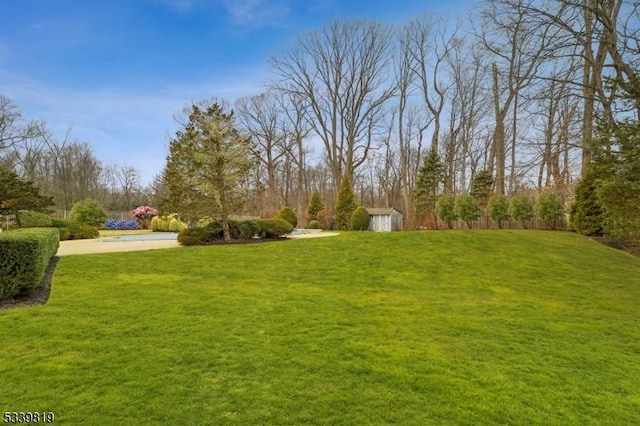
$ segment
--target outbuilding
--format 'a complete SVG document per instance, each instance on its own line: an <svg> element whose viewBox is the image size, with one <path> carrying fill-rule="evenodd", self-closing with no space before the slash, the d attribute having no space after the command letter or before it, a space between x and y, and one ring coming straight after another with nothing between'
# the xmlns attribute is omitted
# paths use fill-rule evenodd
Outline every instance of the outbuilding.
<svg viewBox="0 0 640 426"><path fill-rule="evenodd" d="M369 214L370 220L368 229L373 231L380 232L398 231L403 229L403 214L399 211L393 208L366 208Z"/></svg>

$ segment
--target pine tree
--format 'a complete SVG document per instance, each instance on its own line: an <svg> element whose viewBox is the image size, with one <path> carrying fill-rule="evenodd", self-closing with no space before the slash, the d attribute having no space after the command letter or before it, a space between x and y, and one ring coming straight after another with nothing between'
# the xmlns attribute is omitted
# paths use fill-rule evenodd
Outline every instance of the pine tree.
<svg viewBox="0 0 640 426"><path fill-rule="evenodd" d="M0 213L5 214L15 214L19 222L18 210L29 210L42 211L54 204L52 197L39 195L39 189L33 186L32 182L24 181L20 179L16 173L3 167L0 167Z"/></svg>
<svg viewBox="0 0 640 426"><path fill-rule="evenodd" d="M246 196L241 184L255 163L251 153L253 146L250 139L240 134L234 124L234 114L225 112L224 107L216 102L206 106L192 105L188 121L184 128L177 132L175 137L170 143L170 150L165 171L165 181L169 193L168 204L175 213L190 217L217 216L221 224L225 241L230 240L229 215L242 211Z"/></svg>
<svg viewBox="0 0 640 426"><path fill-rule="evenodd" d="M342 180L339 190L336 205L336 221L339 230L348 230L350 226L350 219L353 212L357 207L355 201L355 197L351 180L349 176L345 175Z"/></svg>
<svg viewBox="0 0 640 426"><path fill-rule="evenodd" d="M317 213L324 209L324 205L321 198L319 193L315 190L313 193L307 210L309 221L313 220L317 220Z"/></svg>
<svg viewBox="0 0 640 426"><path fill-rule="evenodd" d="M418 179L414 191L414 205L415 213L417 218L425 218L429 216L436 218L435 212L437 199L440 191L440 187L444 180L444 166L440 157L435 149L431 149L419 171Z"/></svg>

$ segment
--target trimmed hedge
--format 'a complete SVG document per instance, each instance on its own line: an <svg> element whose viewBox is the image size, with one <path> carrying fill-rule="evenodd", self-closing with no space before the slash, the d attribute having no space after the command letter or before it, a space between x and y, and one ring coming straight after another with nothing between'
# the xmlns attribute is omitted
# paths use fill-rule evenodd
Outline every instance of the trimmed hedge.
<svg viewBox="0 0 640 426"><path fill-rule="evenodd" d="M290 223L283 219L279 218L275 218L271 219L258 219L254 221L260 226L261 232L265 238L277 238L293 232L294 228Z"/></svg>
<svg viewBox="0 0 640 426"><path fill-rule="evenodd" d="M52 227L52 218L48 215L44 213L37 212L31 211L18 212L18 220L20 227L24 228L43 227Z"/></svg>
<svg viewBox="0 0 640 426"><path fill-rule="evenodd" d="M57 252L59 245L59 234L57 230L52 228L24 228L0 234L0 300L8 299L17 295L21 292L38 286L42 280L51 259Z"/></svg>
<svg viewBox="0 0 640 426"><path fill-rule="evenodd" d="M74 220L58 218L52 218L52 223L53 227L58 228L61 241L67 240L88 239L96 238L99 236L99 232L98 228L93 226L82 224Z"/></svg>

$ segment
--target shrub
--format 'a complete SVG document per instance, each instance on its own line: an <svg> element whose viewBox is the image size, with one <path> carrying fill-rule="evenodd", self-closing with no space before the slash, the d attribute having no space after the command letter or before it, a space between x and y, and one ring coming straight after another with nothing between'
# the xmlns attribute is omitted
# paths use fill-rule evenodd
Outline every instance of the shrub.
<svg viewBox="0 0 640 426"><path fill-rule="evenodd" d="M171 218L169 222L169 231L174 232L179 232L179 221L175 218Z"/></svg>
<svg viewBox="0 0 640 426"><path fill-rule="evenodd" d="M60 241L65 241L70 239L71 235L71 234L68 228L61 227L59 228L55 228L57 229L59 233L59 237Z"/></svg>
<svg viewBox="0 0 640 426"><path fill-rule="evenodd" d="M513 220L521 221L524 227L527 229L526 222L532 219L534 215L533 205L530 198L524 194L518 194L512 198L510 203L509 212Z"/></svg>
<svg viewBox="0 0 640 426"><path fill-rule="evenodd" d="M355 209L351 216L350 225L351 229L361 231L367 230L369 226L370 217L367 209L363 206L359 206L359 207Z"/></svg>
<svg viewBox="0 0 640 426"><path fill-rule="evenodd" d="M551 191L547 191L539 195L536 204L536 211L539 219L544 220L552 229L556 229L557 221L563 217L564 212L562 202L557 193Z"/></svg>
<svg viewBox="0 0 640 426"><path fill-rule="evenodd" d="M490 217L493 221L497 222L500 229L502 228L502 222L509 219L509 203L507 197L501 194L496 194L489 199L488 206L488 212Z"/></svg>
<svg viewBox="0 0 640 426"><path fill-rule="evenodd" d="M244 221L237 224L237 227L239 231L239 238L244 239L252 239L255 235L259 234L261 230L260 225L254 221L248 220L249 221Z"/></svg>
<svg viewBox="0 0 640 426"><path fill-rule="evenodd" d="M30 228L26 229L20 229L0 234L0 300L10 298L25 290L38 286L43 278L51 258L55 255L59 246L59 233L56 229L48 228Z"/></svg>
<svg viewBox="0 0 640 426"><path fill-rule="evenodd" d="M456 198L455 203L455 211L457 216L461 219L465 221L470 230L472 227L472 222L476 220L480 217L480 207L476 199L468 194L461 194Z"/></svg>
<svg viewBox="0 0 640 426"><path fill-rule="evenodd" d="M321 229L322 227L319 221L317 220L311 220L308 225L309 229Z"/></svg>
<svg viewBox="0 0 640 426"><path fill-rule="evenodd" d="M68 231L59 231L60 240L64 240L89 239L99 237L99 232L97 227L83 224L71 219L52 218L52 223L53 227L61 229L62 227ZM66 239L61 237L66 236Z"/></svg>
<svg viewBox="0 0 640 426"><path fill-rule="evenodd" d="M52 227L52 220L50 216L44 213L37 212L31 211L25 211L23 212L19 212L17 216L20 227L24 228L41 227Z"/></svg>
<svg viewBox="0 0 640 426"><path fill-rule="evenodd" d="M321 229L327 230L331 230L336 228L336 223L331 210L323 209L317 213L317 220L321 225Z"/></svg>
<svg viewBox="0 0 640 426"><path fill-rule="evenodd" d="M151 220L150 225L150 227L153 232L155 232L159 231L159 223L160 219L158 216L154 216Z"/></svg>
<svg viewBox="0 0 640 426"><path fill-rule="evenodd" d="M90 198L85 199L85 200L75 203L72 209L71 217L78 222L87 225L98 227L105 223L107 217L101 205L96 201Z"/></svg>
<svg viewBox="0 0 640 426"><path fill-rule="evenodd" d="M259 219L255 221L260 227L260 230L264 237L269 238L274 238L281 237L292 232L294 228L290 223L283 219L279 218L275 218L271 219Z"/></svg>
<svg viewBox="0 0 640 426"><path fill-rule="evenodd" d="M452 221L458 218L455 207L455 196L447 194L442 194L438 199L436 203L436 209L439 219L447 222L449 229L453 228L452 227Z"/></svg>
<svg viewBox="0 0 640 426"><path fill-rule="evenodd" d="M150 220L154 217L158 215L158 210L155 209L149 206L140 206L130 212L131 214L139 224L142 229L147 229L149 226Z"/></svg>
<svg viewBox="0 0 640 426"><path fill-rule="evenodd" d="M275 215L275 218L280 218L285 220L291 224L294 228L297 226L298 221L297 217L295 213L292 209L288 207L284 207L277 211Z"/></svg>
<svg viewBox="0 0 640 426"><path fill-rule="evenodd" d="M203 228L196 227L194 228L189 228L181 230L178 234L177 239L178 243L184 246L204 245L209 242L209 233Z"/></svg>

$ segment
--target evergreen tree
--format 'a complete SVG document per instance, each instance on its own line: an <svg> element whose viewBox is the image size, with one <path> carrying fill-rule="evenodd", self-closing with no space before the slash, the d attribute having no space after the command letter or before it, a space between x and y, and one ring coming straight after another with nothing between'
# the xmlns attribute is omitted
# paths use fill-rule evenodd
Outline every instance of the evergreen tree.
<svg viewBox="0 0 640 426"><path fill-rule="evenodd" d="M337 197L336 208L336 221L339 230L348 230L350 226L350 217L357 207L355 201L355 197L351 180L349 176L345 175L342 180Z"/></svg>
<svg viewBox="0 0 640 426"><path fill-rule="evenodd" d="M32 182L24 181L20 179L16 173L3 167L0 167L0 213L5 214L15 214L19 222L18 212L21 210L45 211L46 208L54 204L52 197L39 195L39 189L33 186Z"/></svg>
<svg viewBox="0 0 640 426"><path fill-rule="evenodd" d="M427 156L424 160L423 164L419 171L418 178L414 191L414 208L417 219L432 216L435 220L436 206L441 185L444 181L444 165L439 155L433 147Z"/></svg>
<svg viewBox="0 0 640 426"><path fill-rule="evenodd" d="M321 198L319 193L317 191L313 191L311 199L307 211L309 220L317 220L317 213L324 209L324 205Z"/></svg>
<svg viewBox="0 0 640 426"><path fill-rule="evenodd" d="M476 199L481 207L484 209L487 207L489 199L491 195L492 189L494 182L491 172L488 170L483 170L478 172L472 181L470 195Z"/></svg>
<svg viewBox="0 0 640 426"><path fill-rule="evenodd" d="M251 153L253 146L249 138L242 135L235 127L233 111L225 112L224 106L215 102L207 106L192 104L188 121L170 143L170 150L165 171L165 182L168 191L167 206L175 213L193 218L208 216L216 216L220 221L225 242L230 240L229 215L242 211L246 198L246 194L241 184L255 163Z"/></svg>
<svg viewBox="0 0 640 426"><path fill-rule="evenodd" d="M597 185L596 172L591 167L584 175L575 188L575 198L570 210L570 225L571 229L583 235L592 235L599 236L603 234L604 230L604 219L602 207L596 193Z"/></svg>

